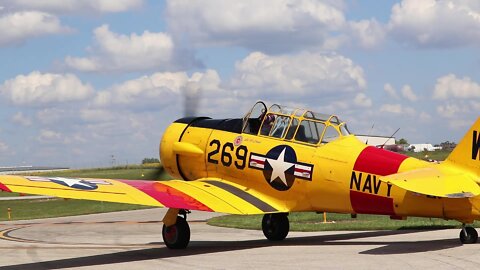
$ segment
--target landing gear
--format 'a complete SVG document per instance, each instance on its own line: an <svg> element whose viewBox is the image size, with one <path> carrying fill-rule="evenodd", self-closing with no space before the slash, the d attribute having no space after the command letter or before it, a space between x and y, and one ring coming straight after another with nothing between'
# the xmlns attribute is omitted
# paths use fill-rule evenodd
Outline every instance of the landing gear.
<svg viewBox="0 0 480 270"><path fill-rule="evenodd" d="M186 220L186 216L187 212L182 210L176 212L184 216L176 216L176 221L174 224L168 225L165 224L165 221L169 214L167 212L166 218L164 218L164 223L162 233L163 240L166 246L171 249L184 249L188 246L190 239L190 229L188 224Z"/></svg>
<svg viewBox="0 0 480 270"><path fill-rule="evenodd" d="M465 226L465 224L462 225L462 230L460 231L460 235L459 235L461 243L464 244L472 244L477 242L478 238L478 234L476 230L473 227Z"/></svg>
<svg viewBox="0 0 480 270"><path fill-rule="evenodd" d="M289 222L287 213L276 213L274 214L265 214L262 220L262 229L265 236L268 240L275 241L279 241L284 239L288 235L289 229Z"/></svg>

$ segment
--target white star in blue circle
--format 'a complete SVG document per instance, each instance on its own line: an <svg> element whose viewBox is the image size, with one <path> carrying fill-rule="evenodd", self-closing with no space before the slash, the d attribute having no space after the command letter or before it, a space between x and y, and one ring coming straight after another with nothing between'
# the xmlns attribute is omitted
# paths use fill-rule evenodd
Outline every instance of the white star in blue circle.
<svg viewBox="0 0 480 270"><path fill-rule="evenodd" d="M98 188L98 186L94 183L89 182L85 180L79 179L65 178L58 177L54 178L50 178L50 181L61 185L77 189L86 190L94 190Z"/></svg>

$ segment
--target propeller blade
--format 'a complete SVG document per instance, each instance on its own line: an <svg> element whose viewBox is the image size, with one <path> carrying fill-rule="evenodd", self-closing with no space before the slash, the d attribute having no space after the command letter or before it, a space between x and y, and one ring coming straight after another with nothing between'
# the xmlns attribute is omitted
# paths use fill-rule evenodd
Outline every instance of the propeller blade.
<svg viewBox="0 0 480 270"><path fill-rule="evenodd" d="M195 116L197 115L200 98L200 88L197 82L188 82L184 89L183 93L184 99L184 116L186 117Z"/></svg>

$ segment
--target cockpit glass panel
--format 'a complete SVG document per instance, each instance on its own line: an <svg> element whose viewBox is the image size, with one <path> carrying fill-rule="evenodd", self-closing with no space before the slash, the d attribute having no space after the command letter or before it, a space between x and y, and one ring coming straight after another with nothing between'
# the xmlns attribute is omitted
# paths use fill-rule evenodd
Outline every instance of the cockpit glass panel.
<svg viewBox="0 0 480 270"><path fill-rule="evenodd" d="M309 111L306 111L303 116L306 118L314 119L314 115L313 112Z"/></svg>
<svg viewBox="0 0 480 270"><path fill-rule="evenodd" d="M323 143L327 143L332 141L338 138L339 138L340 135L338 131L332 126L328 126L326 129L323 137L322 140Z"/></svg>
<svg viewBox="0 0 480 270"><path fill-rule="evenodd" d="M270 132L271 131L276 119L276 115L271 113L267 113L262 120L263 121L262 124L260 132L261 135L269 136Z"/></svg>
<svg viewBox="0 0 480 270"><path fill-rule="evenodd" d="M346 136L350 134L350 131L348 129L346 124L344 123L343 123L339 126L341 134L344 136Z"/></svg>
<svg viewBox="0 0 480 270"><path fill-rule="evenodd" d="M269 109L270 112L282 114L287 115L293 115L295 113L296 109L291 108L274 104Z"/></svg>
<svg viewBox="0 0 480 270"><path fill-rule="evenodd" d="M298 119L294 118L289 128L285 137L286 140L290 140L293 139L294 134L298 127L298 123L299 123Z"/></svg>
<svg viewBox="0 0 480 270"><path fill-rule="evenodd" d="M271 137L280 138L284 137L285 134L289 125L291 118L289 117L278 115L277 114L276 119L270 132L270 135Z"/></svg>
<svg viewBox="0 0 480 270"><path fill-rule="evenodd" d="M330 115L318 113L310 112L312 111L307 111L304 115L305 118L313 119L317 120L326 121L330 118Z"/></svg>
<svg viewBox="0 0 480 270"><path fill-rule="evenodd" d="M311 121L307 120L303 120L299 126L296 133L295 138L296 141L304 142L312 144L317 144L319 141L322 133L325 126L322 122Z"/></svg>
<svg viewBox="0 0 480 270"><path fill-rule="evenodd" d="M341 124L340 123L339 119L335 116L333 116L330 118L330 122L339 125L337 124Z"/></svg>
<svg viewBox="0 0 480 270"><path fill-rule="evenodd" d="M243 119L243 133L250 134L258 134L259 129L264 116L267 110L266 106L263 102L259 101L252 108Z"/></svg>
<svg viewBox="0 0 480 270"><path fill-rule="evenodd" d="M305 110L303 109L299 109L295 110L294 116L298 117L302 116L305 112Z"/></svg>
<svg viewBox="0 0 480 270"><path fill-rule="evenodd" d="M269 111L271 112L275 112L277 113L281 111L281 106L277 104L274 104L270 106Z"/></svg>

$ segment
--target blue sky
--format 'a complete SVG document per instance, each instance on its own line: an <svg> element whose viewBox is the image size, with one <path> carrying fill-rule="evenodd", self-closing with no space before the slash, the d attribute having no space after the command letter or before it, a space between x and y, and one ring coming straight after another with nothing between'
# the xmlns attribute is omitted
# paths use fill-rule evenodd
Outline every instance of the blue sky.
<svg viewBox="0 0 480 270"><path fill-rule="evenodd" d="M480 44L480 4L475 0L448 1L444 0L360 1L275 0L253 1L206 0L202 1L95 0L0 0L0 121L0 165L59 165L82 167L111 165L113 154L117 164L138 163L145 157L158 156L158 144L165 128L174 120L182 116L182 92L193 91L200 94L199 114L215 117L241 117L257 99L339 115L355 134L389 135L400 127L397 137L407 138L410 143L439 143L446 140L457 141L480 114L480 62L478 51Z"/></svg>

